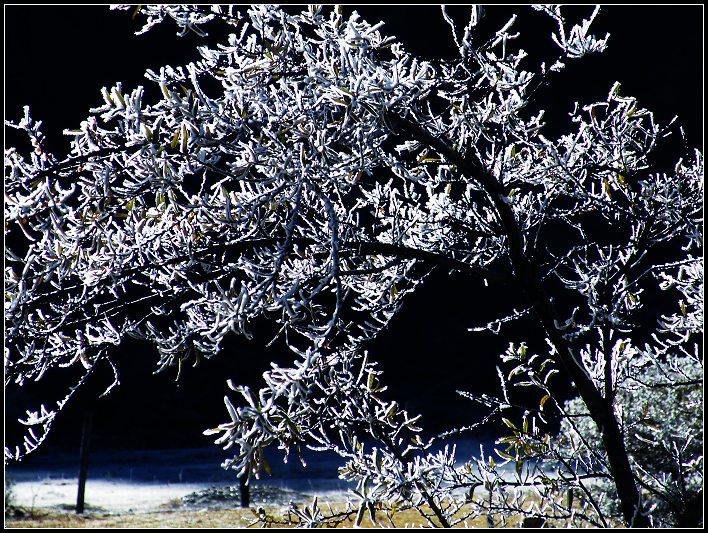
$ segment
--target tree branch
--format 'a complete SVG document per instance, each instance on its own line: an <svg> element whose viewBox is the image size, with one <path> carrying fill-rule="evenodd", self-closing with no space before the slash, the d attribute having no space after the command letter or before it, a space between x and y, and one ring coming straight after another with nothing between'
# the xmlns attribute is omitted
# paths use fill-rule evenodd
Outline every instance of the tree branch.
<svg viewBox="0 0 708 533"><path fill-rule="evenodd" d="M395 134L408 134L421 143L435 150L467 176L481 185L494 205L501 222L507 241L507 248L516 279L523 288L550 340L556 348L559 359L568 372L601 432L627 525L641 527L648 525L648 521L641 511L641 496L635 482L621 429L613 411L612 405L605 401L585 369L558 328L559 320L553 304L542 285L536 264L525 253L524 238L502 184L476 160L462 155L418 125L392 112L387 112L386 119Z"/></svg>

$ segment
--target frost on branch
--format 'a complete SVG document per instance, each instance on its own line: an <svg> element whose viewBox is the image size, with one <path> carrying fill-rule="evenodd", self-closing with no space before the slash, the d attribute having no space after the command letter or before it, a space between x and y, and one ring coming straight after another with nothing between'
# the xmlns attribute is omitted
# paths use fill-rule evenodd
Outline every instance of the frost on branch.
<svg viewBox="0 0 708 533"><path fill-rule="evenodd" d="M255 320L270 319L294 354L290 366L271 365L259 390L234 385L225 402L230 420L207 432L235 454L225 466L252 477L267 469L263 448L277 445L288 457L305 447L336 452L347 461L339 475L356 486L356 502L338 516L313 507L292 510L289 518L306 526L384 512L393 523L396 509L416 508L430 525L448 526L482 517L490 525L503 525L527 516L563 526L684 524L702 487L702 430L695 424L702 384L702 224L703 160L700 152L683 156L672 169L655 163L673 126L662 126L616 83L599 102L575 104L562 135L550 139L533 97L547 78L546 63L523 52L515 16L485 44L475 40L481 12L474 10L461 35L445 10L460 57L448 62L421 61L356 14L314 7L294 15L270 6L256 6L241 14L230 8L195 6L146 6L135 11L148 17L144 30L171 18L183 33L222 23L231 33L224 42L199 47L200 61L146 72L160 99L149 103L144 88L104 87L102 104L68 134L71 152L61 158L45 152L40 126L28 113L14 127L28 134L34 151L25 157L12 147L5 152L6 290L6 379L20 385L71 366L86 376L128 335L156 344L159 370L216 355L232 333L251 337ZM384 329L404 301L434 268L459 271L491 283L511 283L518 290L506 316L491 316L486 327L500 333L508 323L527 319L545 334L547 347L515 342L500 357L501 399L461 391L490 409L484 419L424 441L418 418L384 396L383 377L366 355L366 343ZM559 28L553 38L561 50L551 70L607 45L588 30L597 12L568 32L559 8L548 9ZM508 433L478 458L460 457L445 438L497 421ZM45 409L25 422L47 430L56 413ZM520 405L516 396L518 386L538 395L537 405ZM569 380L580 397L566 403L560 380ZM658 430L654 421L660 412L669 413Z"/></svg>

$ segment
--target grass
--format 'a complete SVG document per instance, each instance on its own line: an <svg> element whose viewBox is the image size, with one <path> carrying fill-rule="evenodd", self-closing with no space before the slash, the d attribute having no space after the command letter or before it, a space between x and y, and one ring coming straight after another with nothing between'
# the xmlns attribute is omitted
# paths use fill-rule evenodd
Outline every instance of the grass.
<svg viewBox="0 0 708 533"><path fill-rule="evenodd" d="M5 506L5 528L237 528L260 527L259 514L273 526L282 527L279 523L289 507L284 503L272 503L261 508L255 504L251 509L207 507L208 502L187 504L180 498L174 498L162 504L158 510L149 511L113 513L99 507L87 506L84 515L77 515L70 504L49 508L21 507L13 505ZM430 523L416 509L399 509L389 518L384 510L377 505L375 516L377 523L372 522L367 511L360 526L369 528L374 527L430 527ZM325 515L345 516L346 505L340 501L320 501L320 507ZM463 521L455 527L488 527L486 515ZM355 514L350 514L335 527L355 527ZM521 521L520 517L507 520L506 527L519 527ZM300 510L306 506L301 503ZM466 512L464 507L459 513ZM326 524L327 528L335 525Z"/></svg>
<svg viewBox="0 0 708 533"><path fill-rule="evenodd" d="M174 528L236 528L259 527L254 511L250 509L188 510L167 508L157 512L113 514L93 510L83 515L77 515L71 511L56 509L35 510L31 513L15 507L9 515L6 509L6 528ZM427 523L415 510L406 510L396 513L394 518L397 527L428 527ZM374 525L367 515L361 523L361 527L392 527L382 514L377 517L378 525ZM484 517L468 522L467 527L487 527ZM266 513L278 516L283 512L283 506L265 508ZM354 527L354 517L342 523L337 527ZM341 504L332 504L333 509L343 509Z"/></svg>
<svg viewBox="0 0 708 533"><path fill-rule="evenodd" d="M35 512L24 517L6 517L5 528L162 528L169 527L192 528L215 528L246 527L255 519L251 511L246 509L198 511L182 511L169 509L162 511L145 513L123 514L115 514L103 513L96 511L82 515L60 510L44 510L40 513Z"/></svg>

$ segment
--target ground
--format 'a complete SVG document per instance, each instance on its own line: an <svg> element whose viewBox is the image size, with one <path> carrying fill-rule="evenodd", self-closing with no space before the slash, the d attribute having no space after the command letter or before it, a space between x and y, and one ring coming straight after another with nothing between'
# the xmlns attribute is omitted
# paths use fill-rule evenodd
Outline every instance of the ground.
<svg viewBox="0 0 708 533"><path fill-rule="evenodd" d="M74 510L76 479L57 480L47 479L42 481L16 483L11 490L12 505L6 508L6 528L155 528L164 527L187 528L232 528L259 527L257 516L259 510L273 517L279 517L287 510L290 500L301 507L312 500L312 495L276 487L256 486L252 492L253 506L249 509L237 508L238 496L233 487L223 485L206 487L196 484L129 483L118 481L89 481L87 485L87 502L85 514L77 515ZM346 493L332 491L318 494L321 507L342 510L346 505ZM414 510L396 513L395 522L397 526L422 526L427 525ZM381 527L392 526L380 512L377 519ZM470 526L485 527L484 519L471 522ZM374 526L367 515L361 525L365 527ZM341 527L351 527L354 523L351 519L342 523Z"/></svg>

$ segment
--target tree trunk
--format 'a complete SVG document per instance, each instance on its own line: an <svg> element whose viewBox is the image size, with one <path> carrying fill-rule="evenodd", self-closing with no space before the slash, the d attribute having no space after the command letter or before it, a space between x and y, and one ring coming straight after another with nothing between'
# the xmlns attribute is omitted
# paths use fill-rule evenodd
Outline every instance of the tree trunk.
<svg viewBox="0 0 708 533"><path fill-rule="evenodd" d="M517 272L524 288L549 338L557 350L559 359L568 372L577 388L578 392L600 432L620 501L625 524L631 527L647 527L649 523L648 519L641 511L641 494L635 482L622 432L615 416L612 401L603 397L582 365L578 360L557 326L557 316L551 302L534 273L534 268L524 256Z"/></svg>
<svg viewBox="0 0 708 533"><path fill-rule="evenodd" d="M420 126L392 113L388 113L386 118L392 130L398 134L409 134L416 140L440 153L448 162L454 164L462 174L479 183L486 192L500 219L507 242L507 247L515 278L529 299L543 327L558 353L558 358L569 374L590 414L600 431L621 506L626 526L645 527L649 525L648 519L641 511L641 495L635 482L621 430L610 401L605 401L558 328L558 315L551 300L546 293L533 263L526 255L524 238L511 207L507 202L507 194L500 182L490 173L485 170L481 162L463 156L440 139L433 136Z"/></svg>
<svg viewBox="0 0 708 533"><path fill-rule="evenodd" d="M76 507L76 513L81 515L84 511L85 495L85 486L87 478L91 435L94 413L94 406L88 406L84 414L84 419L80 447L80 461L77 498Z"/></svg>
<svg viewBox="0 0 708 533"><path fill-rule="evenodd" d="M244 474L239 477L239 484L240 506L243 508L248 508L250 505L250 491L247 481L248 475Z"/></svg>

